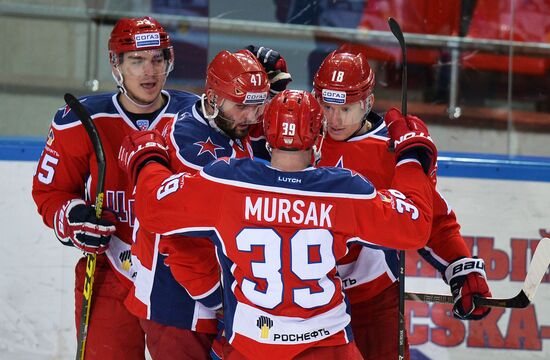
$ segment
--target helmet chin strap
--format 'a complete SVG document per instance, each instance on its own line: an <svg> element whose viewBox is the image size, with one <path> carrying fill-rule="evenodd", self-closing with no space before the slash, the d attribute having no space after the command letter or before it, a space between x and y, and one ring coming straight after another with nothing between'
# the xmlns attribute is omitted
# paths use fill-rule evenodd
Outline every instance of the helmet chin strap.
<svg viewBox="0 0 550 360"><path fill-rule="evenodd" d="M313 145L314 162L314 166L317 166L321 159L322 155L322 148L325 138L327 132L326 127L327 129L327 125L326 116L323 121L321 131L322 131L320 140L317 148L317 144Z"/></svg>
<svg viewBox="0 0 550 360"><path fill-rule="evenodd" d="M207 98L206 94L202 94L200 98L201 104L201 108L203 115L207 120L210 126L215 130L220 133L227 136L227 134L220 128L218 126L215 121L216 116L221 116L216 102L211 100L210 104L213 109L213 113L209 115L206 109L205 102Z"/></svg>
<svg viewBox="0 0 550 360"><path fill-rule="evenodd" d="M214 109L212 114L208 114L206 109L205 102L207 98L206 94L202 94L200 99L201 103L201 109L204 116L207 120L209 124L213 129L222 134L226 136L235 140L222 129L219 127L215 121L216 118L219 118L229 123L234 123L235 121L230 119L223 116L220 110L224 100L223 97L219 106L216 101L217 95L214 95L214 99L210 100L209 101L210 106Z"/></svg>
<svg viewBox="0 0 550 360"><path fill-rule="evenodd" d="M128 92L124 85L124 79L122 74L120 70L117 65L116 69L118 72L118 78L113 71L111 73L114 79L117 84L117 87L122 94L134 105L139 108L144 109L145 109L151 106L157 99L155 99L152 101L146 104L140 104L135 101ZM161 94L158 95L161 96Z"/></svg>

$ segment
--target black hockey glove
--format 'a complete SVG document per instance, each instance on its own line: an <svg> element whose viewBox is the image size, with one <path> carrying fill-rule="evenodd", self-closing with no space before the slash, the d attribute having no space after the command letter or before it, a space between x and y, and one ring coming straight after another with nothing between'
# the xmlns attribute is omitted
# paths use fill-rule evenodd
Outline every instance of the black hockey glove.
<svg viewBox="0 0 550 360"><path fill-rule="evenodd" d="M74 246L87 253L91 253L100 254L106 251L111 236L116 230L113 221L106 219L108 218L96 219L95 207L88 205L81 199L73 199L64 204L55 214L54 219L54 230L57 237L64 245ZM105 213L104 216L109 218L109 213Z"/></svg>
<svg viewBox="0 0 550 360"><path fill-rule="evenodd" d="M245 48L255 55L266 71L270 82L270 91L271 97L275 96L278 93L286 89L287 85L292 81L291 75L288 71L286 62L279 52L269 48L254 45L250 45Z"/></svg>

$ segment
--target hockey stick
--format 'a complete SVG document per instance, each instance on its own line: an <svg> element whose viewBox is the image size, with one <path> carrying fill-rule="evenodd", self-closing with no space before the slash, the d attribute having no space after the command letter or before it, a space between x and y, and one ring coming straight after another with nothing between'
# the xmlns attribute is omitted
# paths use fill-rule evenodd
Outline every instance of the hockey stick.
<svg viewBox="0 0 550 360"><path fill-rule="evenodd" d="M536 292L550 264L550 238L544 238L540 240L534 253L522 288L516 296L509 298L492 298L474 297L474 302L476 306L502 307L505 308L525 308L532 302ZM452 295L439 294L413 293L406 292L405 295L406 300L452 304L454 303Z"/></svg>
<svg viewBox="0 0 550 360"><path fill-rule="evenodd" d="M399 282L399 304L398 327L399 331L398 342L398 359L400 360L404 359L405 349L405 326L406 328L405 319L405 253L402 249L399 253L399 272L398 276ZM396 20L389 16L388 23L391 31L398 41L401 49L402 57L402 113L405 117L407 113L407 66L406 47L404 37L401 29Z"/></svg>
<svg viewBox="0 0 550 360"><path fill-rule="evenodd" d="M93 145L97 161L98 169L95 204L96 218L100 220L101 216L104 198L104 187L106 163L102 144L97 129L93 123L91 118L87 111L76 98L73 94L66 93L64 97L65 102L81 121ZM91 304L91 300L97 256L96 254L87 254L86 273L83 290L82 311L81 310L80 325L78 331L76 360L80 360L84 359Z"/></svg>

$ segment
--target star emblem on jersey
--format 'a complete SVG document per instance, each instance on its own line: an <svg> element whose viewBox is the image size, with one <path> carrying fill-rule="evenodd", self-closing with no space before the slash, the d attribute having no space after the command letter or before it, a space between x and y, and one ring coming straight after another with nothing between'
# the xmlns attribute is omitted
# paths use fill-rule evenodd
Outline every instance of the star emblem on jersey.
<svg viewBox="0 0 550 360"><path fill-rule="evenodd" d="M338 161L335 165L335 167L343 168L344 166L343 160L343 156L341 156Z"/></svg>
<svg viewBox="0 0 550 360"><path fill-rule="evenodd" d="M65 105L64 110L62 116L63 119L71 110L72 109L68 106L70 105Z"/></svg>
<svg viewBox="0 0 550 360"><path fill-rule="evenodd" d="M65 105L64 110L62 116L63 119L71 110L72 109L68 106L70 105ZM78 101L81 103L85 102L88 99L86 98L83 99Z"/></svg>
<svg viewBox="0 0 550 360"><path fill-rule="evenodd" d="M198 153L197 156L199 156L205 153L210 153L213 157L217 159L217 155L216 151L218 150L222 150L225 148L212 142L212 141L209 136L206 141L200 141L193 144L196 145L200 147L201 148Z"/></svg>
<svg viewBox="0 0 550 360"><path fill-rule="evenodd" d="M368 182L369 182L363 175L353 170L349 169L347 169L350 173L352 177L356 177L356 176L360 177L363 181Z"/></svg>

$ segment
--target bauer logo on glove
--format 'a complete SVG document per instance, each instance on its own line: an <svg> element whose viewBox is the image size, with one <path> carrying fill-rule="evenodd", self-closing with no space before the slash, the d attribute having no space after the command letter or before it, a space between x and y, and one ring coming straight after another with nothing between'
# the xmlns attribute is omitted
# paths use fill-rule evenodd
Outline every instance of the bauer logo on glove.
<svg viewBox="0 0 550 360"><path fill-rule="evenodd" d="M421 137L433 142L433 141L430 135L428 133L427 135L422 132L410 132L408 133L403 135L398 139L394 141L394 146L396 147L403 142L412 138L417 137Z"/></svg>

